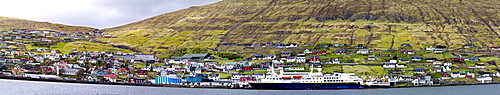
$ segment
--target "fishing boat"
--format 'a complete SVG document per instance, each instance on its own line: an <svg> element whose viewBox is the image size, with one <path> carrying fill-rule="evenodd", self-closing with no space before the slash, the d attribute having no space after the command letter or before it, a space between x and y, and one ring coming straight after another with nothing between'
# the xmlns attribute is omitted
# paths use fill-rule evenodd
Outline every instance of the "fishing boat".
<svg viewBox="0 0 500 95"><path fill-rule="evenodd" d="M281 69L279 74L275 73L274 67L271 67L265 77L256 81L252 81L248 82L252 88L257 89L273 89L294 90L309 90L332 89L364 89L361 85L363 81L360 77L354 74L350 73L341 73L325 74L321 73L321 68L315 68L311 65L310 72L285 72ZM316 70L319 72L312 72Z"/></svg>

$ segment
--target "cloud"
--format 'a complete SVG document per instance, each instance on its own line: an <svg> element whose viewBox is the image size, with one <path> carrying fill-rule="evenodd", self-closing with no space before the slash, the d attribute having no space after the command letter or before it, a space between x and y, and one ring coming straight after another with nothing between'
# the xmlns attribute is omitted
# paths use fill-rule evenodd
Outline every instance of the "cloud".
<svg viewBox="0 0 500 95"><path fill-rule="evenodd" d="M39 21L45 21L64 24L81 26L85 26L97 28L109 28L130 23L158 15L190 7L191 6L199 6L217 2L222 0L10 0L0 2L0 16L4 16Z"/></svg>

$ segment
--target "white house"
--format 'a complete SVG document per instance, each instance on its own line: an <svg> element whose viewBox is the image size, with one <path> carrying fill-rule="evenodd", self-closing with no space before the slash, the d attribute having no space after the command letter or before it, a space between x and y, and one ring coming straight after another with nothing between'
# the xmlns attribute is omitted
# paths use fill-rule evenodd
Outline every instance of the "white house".
<svg viewBox="0 0 500 95"><path fill-rule="evenodd" d="M171 59L167 62L169 63L180 64L185 62L180 59Z"/></svg>
<svg viewBox="0 0 500 95"><path fill-rule="evenodd" d="M272 60L276 58L276 55L265 55L267 56L263 59L268 60Z"/></svg>
<svg viewBox="0 0 500 95"><path fill-rule="evenodd" d="M492 78L490 77L480 77L476 79L482 83L491 83L492 82Z"/></svg>
<svg viewBox="0 0 500 95"><path fill-rule="evenodd" d="M369 54L369 49L361 49L356 52L358 54Z"/></svg>
<svg viewBox="0 0 500 95"><path fill-rule="evenodd" d="M434 49L437 49L431 46L424 49L427 51L434 51Z"/></svg>
<svg viewBox="0 0 500 95"><path fill-rule="evenodd" d="M292 48L297 47L297 44L293 43L289 43L291 44L288 44L284 47L287 48Z"/></svg>
<svg viewBox="0 0 500 95"><path fill-rule="evenodd" d="M451 66L442 66L442 71L445 72L451 72Z"/></svg>
<svg viewBox="0 0 500 95"><path fill-rule="evenodd" d="M438 67L442 65L442 62L440 61L434 61L432 64L436 67Z"/></svg>
<svg viewBox="0 0 500 95"><path fill-rule="evenodd" d="M434 49L433 52L436 53L443 53L444 51L444 49Z"/></svg>
<svg viewBox="0 0 500 95"><path fill-rule="evenodd" d="M295 62L296 61L296 57L292 56L290 57L288 57L286 58L286 62Z"/></svg>
<svg viewBox="0 0 500 95"><path fill-rule="evenodd" d="M450 62L446 62L442 65L445 66L452 66L452 63Z"/></svg>
<svg viewBox="0 0 500 95"><path fill-rule="evenodd" d="M332 63L335 64L340 64L341 63L340 59L336 58L334 58L333 60L332 58Z"/></svg>
<svg viewBox="0 0 500 95"><path fill-rule="evenodd" d="M313 52L308 49L305 49L303 53L308 54Z"/></svg>
<svg viewBox="0 0 500 95"><path fill-rule="evenodd" d="M399 68L405 68L408 67L404 64L396 64L396 67Z"/></svg>
<svg viewBox="0 0 500 95"><path fill-rule="evenodd" d="M384 63L383 66L383 68L396 68L396 63Z"/></svg>
<svg viewBox="0 0 500 95"><path fill-rule="evenodd" d="M375 60L376 59L374 55L369 55L367 59L368 60Z"/></svg>
<svg viewBox="0 0 500 95"><path fill-rule="evenodd" d="M213 80L215 81L220 80L220 75L218 74L210 74L208 77L208 79Z"/></svg>

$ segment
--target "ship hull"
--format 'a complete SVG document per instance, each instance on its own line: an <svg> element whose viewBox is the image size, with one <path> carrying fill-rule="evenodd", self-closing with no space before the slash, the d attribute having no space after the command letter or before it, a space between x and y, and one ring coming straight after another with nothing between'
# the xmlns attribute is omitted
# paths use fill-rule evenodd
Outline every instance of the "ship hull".
<svg viewBox="0 0 500 95"><path fill-rule="evenodd" d="M363 87L358 83L249 83L252 88L257 89L270 89L289 90L315 90L332 89L363 89Z"/></svg>

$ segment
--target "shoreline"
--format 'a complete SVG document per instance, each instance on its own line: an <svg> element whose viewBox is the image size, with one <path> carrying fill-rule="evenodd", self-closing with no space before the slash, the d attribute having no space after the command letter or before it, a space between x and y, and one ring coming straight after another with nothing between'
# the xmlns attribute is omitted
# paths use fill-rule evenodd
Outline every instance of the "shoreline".
<svg viewBox="0 0 500 95"><path fill-rule="evenodd" d="M188 88L209 88L220 89L225 88L223 89L228 89L227 87L221 86L192 86L186 85L168 84L150 84L130 83L126 83L108 82L96 82L88 81L70 80L57 80L49 79L31 78L20 77L4 76L0 76L0 79L16 80L33 81L49 82L66 83L74 83L89 84L93 84L112 85L119 85L134 86L138 86L157 87L169 87Z"/></svg>
<svg viewBox="0 0 500 95"><path fill-rule="evenodd" d="M263 89L243 88L232 88L225 86L192 86L188 85L168 84L152 84L126 83L106 82L93 82L89 81L69 80L57 80L49 79L29 78L22 77L4 76L0 76L0 79L15 80L34 81L47 82L66 83L71 83L90 84L113 85L135 86L154 87L167 87L186 88L201 88L220 89L238 89L257 90L277 90L275 89ZM365 88L362 89L356 89L354 90L374 89L381 89L400 88L410 88L429 87L436 87L455 86L459 86L478 85L483 85L500 84L500 81L494 81L496 82L486 83L469 83L465 82L464 84L459 84L439 85L424 85L418 86L414 85L402 86L380 87L375 87L361 86ZM338 89L333 89L336 90Z"/></svg>

